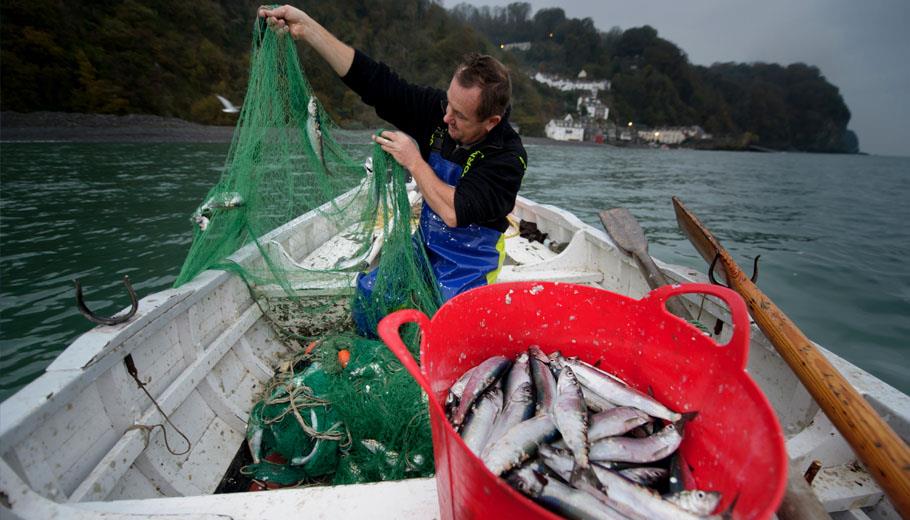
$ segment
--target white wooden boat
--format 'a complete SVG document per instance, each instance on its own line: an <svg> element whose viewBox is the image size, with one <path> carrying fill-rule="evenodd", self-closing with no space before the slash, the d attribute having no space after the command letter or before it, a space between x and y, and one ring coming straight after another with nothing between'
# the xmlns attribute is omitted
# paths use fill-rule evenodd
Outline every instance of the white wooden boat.
<svg viewBox="0 0 910 520"><path fill-rule="evenodd" d="M206 271L186 285L142 298L136 317L123 325L98 327L76 339L37 379L0 405L0 516L27 518L190 518L249 519L307 517L356 518L439 518L436 490L433 478L348 486L303 488L251 493L212 494L244 440L247 415L258 389L269 379L284 349L241 279L223 271ZM812 486L826 509L838 518L898 518L869 474L857 463L855 455L760 331L754 325L748 370L775 407L788 439L787 449L797 468L806 468L814 459L824 463ZM604 232L584 223L569 212L519 197L513 217L534 223L554 240L569 244L559 255L539 242L530 242L511 232L506 240L507 260L499 281L550 280L586 284L639 298L649 290L638 264L617 248ZM287 261L310 266L331 266L355 249L343 230L314 210L271 232L264 240L288 253ZM905 440L910 438L910 397L830 352L822 351ZM128 357L165 414L190 438L192 449L179 457L168 452L160 429L137 428L166 422L127 372ZM729 319L723 306L694 294L685 304L707 324ZM333 276L297 290L311 294L351 294L351 276ZM702 272L657 262L671 281L707 281ZM246 266L262 260L254 247L245 247L232 257ZM169 426L171 443L179 450L184 444ZM340 198L355 198L353 191Z"/></svg>

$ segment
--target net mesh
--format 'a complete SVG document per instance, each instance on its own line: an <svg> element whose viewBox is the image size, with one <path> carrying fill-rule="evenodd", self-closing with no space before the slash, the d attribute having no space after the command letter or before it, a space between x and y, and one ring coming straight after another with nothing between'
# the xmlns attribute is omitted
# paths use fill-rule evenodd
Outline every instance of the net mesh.
<svg viewBox="0 0 910 520"><path fill-rule="evenodd" d="M381 341L358 335L351 314L356 307L370 337L380 317L402 308L414 308L433 316L441 299L418 235L404 170L377 146L365 166L336 135L337 129L315 96L302 70L293 39L270 30L258 19L253 31L249 85L221 177L194 214L194 239L175 285L182 285L206 269L227 269L244 279L264 317L292 353L281 365L250 413L247 438L254 463L242 469L253 479L285 485L313 483L353 483L431 475L433 456L426 400L417 385ZM311 229L314 236L289 238L272 231L313 209L324 223ZM317 251L302 259L292 256L292 241L320 244L328 239L339 241L327 253L345 250L342 255L320 257ZM379 265L370 297L355 296L354 278L358 272ZM254 261L231 259L231 254L252 242L258 253ZM402 336L417 357L417 330L405 328Z"/></svg>

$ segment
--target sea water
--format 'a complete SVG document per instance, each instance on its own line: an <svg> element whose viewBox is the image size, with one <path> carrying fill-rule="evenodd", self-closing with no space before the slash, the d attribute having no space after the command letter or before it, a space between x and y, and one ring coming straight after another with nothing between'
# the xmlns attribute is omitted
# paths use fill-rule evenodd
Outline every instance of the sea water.
<svg viewBox="0 0 910 520"><path fill-rule="evenodd" d="M561 206L600 230L598 210L624 206L637 217L648 239L653 257L705 271L707 266L677 227L670 196L679 196L748 272L756 255L761 255L758 285L810 338L903 391L910 392L910 158L779 153L775 154L615 148L606 146L570 146L534 141L527 144L529 166L520 194L539 202ZM4 399L36 377L73 339L93 326L76 310L73 278L81 280L89 307L101 315L113 315L130 304L121 280L127 274L140 297L171 287L194 235L190 216L221 175L228 144L127 144L3 143L0 147L0 399ZM365 134L359 152L367 154L369 140Z"/></svg>

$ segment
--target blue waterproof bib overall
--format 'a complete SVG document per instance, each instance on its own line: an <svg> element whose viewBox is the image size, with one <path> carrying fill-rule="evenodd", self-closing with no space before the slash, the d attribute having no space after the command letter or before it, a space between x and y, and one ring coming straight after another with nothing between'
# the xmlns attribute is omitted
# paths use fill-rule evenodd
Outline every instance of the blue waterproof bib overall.
<svg viewBox="0 0 910 520"><path fill-rule="evenodd" d="M475 224L453 228L446 225L443 219L424 202L419 224L425 250L440 290L443 302L469 289L494 282L501 268L504 255L504 234L496 230ZM368 323L358 303L370 301L377 270L357 276L357 294L353 311L355 323L362 334L375 335L375 323ZM463 167L442 157L438 151L432 151L429 157L429 164L439 179L452 186L457 186L464 172Z"/></svg>

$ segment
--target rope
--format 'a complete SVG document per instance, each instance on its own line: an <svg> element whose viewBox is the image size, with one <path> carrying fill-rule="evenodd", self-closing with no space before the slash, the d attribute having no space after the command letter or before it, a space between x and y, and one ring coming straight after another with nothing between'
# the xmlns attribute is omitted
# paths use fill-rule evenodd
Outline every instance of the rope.
<svg viewBox="0 0 910 520"><path fill-rule="evenodd" d="M187 443L187 448L181 452L176 452L170 447L167 435L167 431L163 424L160 423L152 425L135 424L126 429L129 431L135 429L142 429L145 434L145 444L147 449L151 433L157 426L162 429L166 449L174 456L181 456L187 454L193 446L187 436L178 428L173 423L146 388L144 383L139 379L137 370L134 363L131 355L127 355L124 360L128 371L140 388L152 402L155 407L165 420Z"/></svg>
<svg viewBox="0 0 910 520"><path fill-rule="evenodd" d="M509 229L515 228L515 233L505 235L504 239L509 239L519 235L520 233L520 227L518 222L513 218L511 214L506 217L509 223Z"/></svg>

